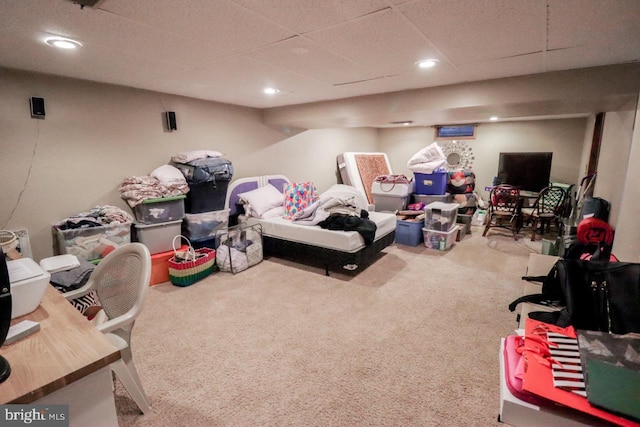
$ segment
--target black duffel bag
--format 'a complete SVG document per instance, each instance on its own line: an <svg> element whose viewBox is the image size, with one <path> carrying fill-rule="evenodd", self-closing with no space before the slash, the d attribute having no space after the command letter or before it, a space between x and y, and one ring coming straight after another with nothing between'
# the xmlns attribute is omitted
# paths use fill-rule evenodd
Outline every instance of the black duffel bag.
<svg viewBox="0 0 640 427"><path fill-rule="evenodd" d="M520 302L532 302L555 301L563 309L553 312L530 312L529 317L548 323L564 327L571 325L575 328L621 334L635 332L640 334L640 264L625 262L591 261L568 259L560 259L555 264L551 271L543 280L542 293L518 298L508 306L512 312Z"/></svg>

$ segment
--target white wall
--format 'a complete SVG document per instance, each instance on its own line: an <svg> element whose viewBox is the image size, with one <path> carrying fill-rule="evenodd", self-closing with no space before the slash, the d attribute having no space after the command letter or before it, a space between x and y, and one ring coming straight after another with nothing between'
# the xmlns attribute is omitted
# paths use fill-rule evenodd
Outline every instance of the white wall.
<svg viewBox="0 0 640 427"><path fill-rule="evenodd" d="M553 151L551 181L575 184L579 175L579 164L581 156L587 118L573 118L568 119L492 123L480 124L477 130L476 139L464 141L473 150L474 158L473 169L476 175L476 188L483 197L488 197L483 187L492 185L493 178L497 173L500 152ZM411 156L434 141L434 132L432 127L418 127L414 128L389 128L380 130L379 149L388 154L394 173L403 173L410 177L414 175L406 165Z"/></svg>
<svg viewBox="0 0 640 427"><path fill-rule="evenodd" d="M307 131L291 137L264 125L259 110L116 86L16 71L0 68L0 201L0 229L28 229L35 260L53 255L51 224L99 205L115 205L128 211L128 207L120 198L118 188L124 177L147 175L155 168L168 162L172 155L182 151L197 149L211 149L220 151L234 163L235 178L272 173L282 173L293 179L313 180L321 191L336 183L336 155L344 151L376 151L377 133L374 129L348 129ZM28 99L33 95L45 98L46 116L43 120L30 118ZM176 111L178 130L170 133L163 126L163 111Z"/></svg>
<svg viewBox="0 0 640 427"><path fill-rule="evenodd" d="M629 154L631 147L631 138L636 113L635 109L626 111L605 113L604 125L598 163L597 176L594 189L594 195L609 201L610 205L609 223L616 228L622 200L624 194L621 190L624 186L626 177L625 173L629 165Z"/></svg>
<svg viewBox="0 0 640 427"><path fill-rule="evenodd" d="M613 249L613 252L620 260L634 262L640 262L640 230L638 216L640 208L640 168L636 167L640 162L640 106L636 106L634 125L632 129L631 144L628 152L628 166L625 173L622 167L620 173L625 175L621 193L622 197L620 201L620 206L617 210L617 221L615 225L616 231Z"/></svg>

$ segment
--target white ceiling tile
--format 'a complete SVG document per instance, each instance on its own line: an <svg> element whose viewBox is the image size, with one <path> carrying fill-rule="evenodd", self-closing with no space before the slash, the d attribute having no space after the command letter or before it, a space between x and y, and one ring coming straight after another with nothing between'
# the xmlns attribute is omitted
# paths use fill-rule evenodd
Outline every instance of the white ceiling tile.
<svg viewBox="0 0 640 427"><path fill-rule="evenodd" d="M388 78L389 85L393 91L401 90L422 88L446 85L453 84L465 80L465 76L454 66L447 62L441 62L436 67L427 69L421 69L417 67L413 67L409 72Z"/></svg>
<svg viewBox="0 0 640 427"><path fill-rule="evenodd" d="M276 43L245 54L246 56L259 61L268 63L277 67L333 84L367 79L375 77L371 71L325 49L304 37L299 36Z"/></svg>
<svg viewBox="0 0 640 427"><path fill-rule="evenodd" d="M230 51L224 50L192 40L155 28L127 20L114 14L98 11L101 18L98 22L86 23L92 26L93 30L83 29L82 33L87 34L85 41L97 44L111 50L132 53L172 63L180 64L184 67L196 66L202 63L204 57L208 61L223 58L232 54Z"/></svg>
<svg viewBox="0 0 640 427"><path fill-rule="evenodd" d="M61 1L52 7L44 7L35 0L23 0L12 3L2 3L0 9L12 6L11 13L18 13L21 17L20 22L12 21L5 24L25 29L30 28L36 31L43 31L53 35L73 38L84 44L92 43L108 50L146 56L167 62L174 62L186 66L195 65L205 58L212 59L227 56L230 52L207 45L139 23L99 9L82 8L67 1ZM4 13L10 13L5 9Z"/></svg>
<svg viewBox="0 0 640 427"><path fill-rule="evenodd" d="M232 2L225 0L191 0L187 2L171 0L107 0L100 8L125 18L175 34L181 35L185 38L209 45L238 52L269 44L294 35L291 31L285 29Z"/></svg>
<svg viewBox="0 0 640 427"><path fill-rule="evenodd" d="M467 81L475 81L530 74L540 73L546 71L544 67L544 53L535 53L535 54L499 59L463 64L459 65L458 68Z"/></svg>
<svg viewBox="0 0 640 427"><path fill-rule="evenodd" d="M169 75L184 71L183 65L159 61L142 56L105 49L87 42L82 49L70 51L58 50L41 42L48 35L14 27L5 26L0 28L0 64L16 68L82 79L92 76L92 80L108 83L134 86L139 88L142 81Z"/></svg>
<svg viewBox="0 0 640 427"><path fill-rule="evenodd" d="M436 49L416 31L404 23L404 19L391 9L388 9L339 26L309 34L308 37L327 49L352 60L368 68L380 77L400 74L411 69L417 60L436 56Z"/></svg>
<svg viewBox="0 0 640 427"><path fill-rule="evenodd" d="M399 10L432 42L455 64L461 64L486 60L504 58L543 51L545 44L545 31L546 13L545 2L540 0L449 0L445 1L435 0L424 0L422 1L399 6Z"/></svg>
<svg viewBox="0 0 640 427"><path fill-rule="evenodd" d="M188 96L194 96L198 98L213 99L234 104L260 107L278 105L292 95L305 94L308 88L327 85L319 81L279 69L268 64L261 63L245 58L237 56L232 57L172 76L172 80L176 80L176 87L183 87L191 90ZM272 97L267 96L261 91L266 87L275 87L282 92ZM200 90L198 94L193 93L194 88ZM149 85L154 85L154 81L150 81Z"/></svg>
<svg viewBox="0 0 640 427"><path fill-rule="evenodd" d="M616 47L608 46L589 45L580 47L554 50L546 53L546 71L551 71L589 67L628 62L635 61L640 57L640 53L637 46L631 45L621 45Z"/></svg>
<svg viewBox="0 0 640 427"><path fill-rule="evenodd" d="M619 0L611 1L589 0L549 0L549 50L568 48L584 48L590 46L607 49L623 49L629 45L636 47L636 59L640 54L637 48L640 38L640 0ZM602 52L606 57L608 52Z"/></svg>
<svg viewBox="0 0 640 427"><path fill-rule="evenodd" d="M347 1L339 0L231 0L300 34L336 25L385 8L389 5L383 0L353 0Z"/></svg>

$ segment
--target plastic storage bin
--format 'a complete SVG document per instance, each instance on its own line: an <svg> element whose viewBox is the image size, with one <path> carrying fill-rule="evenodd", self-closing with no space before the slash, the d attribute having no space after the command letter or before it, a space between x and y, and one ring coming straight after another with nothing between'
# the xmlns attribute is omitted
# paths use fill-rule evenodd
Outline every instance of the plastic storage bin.
<svg viewBox="0 0 640 427"><path fill-rule="evenodd" d="M229 208L216 211L206 212L195 214L186 213L182 227L183 233L193 242L213 239L218 231L220 231L228 227L229 217Z"/></svg>
<svg viewBox="0 0 640 427"><path fill-rule="evenodd" d="M173 249L172 242L174 237L181 234L181 228L182 220L177 220L168 222L155 224L135 224L136 240L146 246L151 254L166 252Z"/></svg>
<svg viewBox="0 0 640 427"><path fill-rule="evenodd" d="M448 175L447 171L435 172L430 174L414 173L415 179L415 193L429 195L442 195L446 194Z"/></svg>
<svg viewBox="0 0 640 427"><path fill-rule="evenodd" d="M399 244L411 246L418 246L423 240L423 235L422 231L423 225L422 221L414 221L398 220L397 222L395 236L395 242Z"/></svg>
<svg viewBox="0 0 640 427"><path fill-rule="evenodd" d="M137 222L144 224L153 224L173 221L182 219L185 215L184 200L187 197L184 195L171 197L151 199L144 200L141 204L136 205L133 210Z"/></svg>
<svg viewBox="0 0 640 427"><path fill-rule="evenodd" d="M417 194L413 194L413 199L416 204L421 202L426 204L425 205L435 202L450 203L452 199L451 194L447 193L446 194L438 195L419 194L415 193Z"/></svg>
<svg viewBox="0 0 640 427"><path fill-rule="evenodd" d="M71 229L62 230L56 225L52 226L54 234L57 244L58 254L72 254L81 259L92 261L97 261L105 256L114 249L120 246L131 242L131 222L115 223L101 226Z"/></svg>
<svg viewBox="0 0 640 427"><path fill-rule="evenodd" d="M168 260L176 254L172 248L170 251L163 252L151 255L152 264L152 268L149 286L171 281L170 280L169 275L168 264ZM188 249L188 246L184 245L178 251L184 251Z"/></svg>
<svg viewBox="0 0 640 427"><path fill-rule="evenodd" d="M408 195L404 196L384 195L373 193L375 212L394 212L405 209L409 197Z"/></svg>
<svg viewBox="0 0 640 427"><path fill-rule="evenodd" d="M447 231L455 226L457 218L457 210L459 205L456 203L451 203L433 202L425 207L425 228L438 231Z"/></svg>
<svg viewBox="0 0 640 427"><path fill-rule="evenodd" d="M220 210L224 209L229 181L225 180L220 180L193 184L189 184L190 191L187 193L185 201L185 209L187 213L194 214Z"/></svg>
<svg viewBox="0 0 640 427"><path fill-rule="evenodd" d="M458 226L454 226L453 228L448 231L441 231L431 230L426 228L422 228L423 236L424 240L424 244L426 248L441 250L446 250L456 243L455 242L458 232Z"/></svg>

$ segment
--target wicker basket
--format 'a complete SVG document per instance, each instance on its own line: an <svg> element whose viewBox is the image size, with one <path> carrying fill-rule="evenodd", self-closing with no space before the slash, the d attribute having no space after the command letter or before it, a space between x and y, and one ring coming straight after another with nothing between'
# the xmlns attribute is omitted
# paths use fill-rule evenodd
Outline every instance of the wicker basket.
<svg viewBox="0 0 640 427"><path fill-rule="evenodd" d="M189 240L181 234L173 238L174 256L168 260L169 277L172 284L183 287L188 286L204 278L213 272L215 265L215 257L216 251L207 247L194 250ZM184 239L188 245L187 251L178 251L176 248L176 240L180 241L180 239Z"/></svg>

